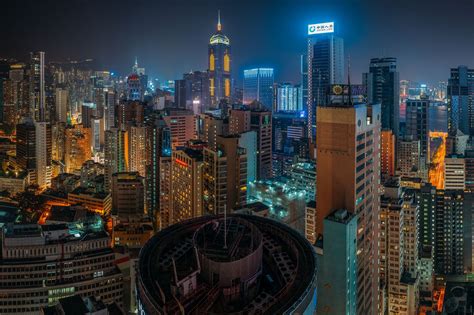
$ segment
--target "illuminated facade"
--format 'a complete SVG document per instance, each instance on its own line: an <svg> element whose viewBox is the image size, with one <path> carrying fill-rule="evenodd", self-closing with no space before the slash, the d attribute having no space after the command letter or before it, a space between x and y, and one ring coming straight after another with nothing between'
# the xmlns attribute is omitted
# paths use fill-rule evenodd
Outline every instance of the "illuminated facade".
<svg viewBox="0 0 474 315"><path fill-rule="evenodd" d="M419 175L421 170L420 149L420 140L413 140L409 138L402 138L397 140L397 153L396 151L397 159L397 175L404 176L413 177Z"/></svg>
<svg viewBox="0 0 474 315"><path fill-rule="evenodd" d="M51 158L52 154L51 131L51 127L49 123L45 122L35 122L36 150L36 184L41 188L45 188L50 187L51 183L52 173L52 162Z"/></svg>
<svg viewBox="0 0 474 315"><path fill-rule="evenodd" d="M209 89L211 104L213 108L217 108L220 101L224 99L229 101L231 94L231 47L229 38L222 33L222 26L220 22L220 12L219 14L217 28L217 32L210 38L208 50Z"/></svg>
<svg viewBox="0 0 474 315"><path fill-rule="evenodd" d="M68 194L68 202L71 204L80 204L92 211L104 216L110 215L112 208L112 200L111 195L103 192L98 193L94 191L79 187L74 190Z"/></svg>
<svg viewBox="0 0 474 315"><path fill-rule="evenodd" d="M395 136L391 130L382 130L381 135L381 144L380 142L381 148L380 157L381 169L382 181L384 181L390 177L394 176L395 172Z"/></svg>
<svg viewBox="0 0 474 315"><path fill-rule="evenodd" d="M164 116L163 118L167 125L170 131L171 143L172 150L179 146L183 146L186 145L187 141L197 138L197 133L196 118L192 111L182 110L170 109L167 116Z"/></svg>
<svg viewBox="0 0 474 315"><path fill-rule="evenodd" d="M57 225L48 225L27 224L23 225L7 225L3 227L2 236L2 263L0 267L0 314L24 314L28 315L41 314L41 307L55 305L59 299L77 294L85 296L94 296L101 299L105 303L117 302L119 306L123 306L123 281L121 273L114 264L115 255L111 248L110 236L100 228L96 228L89 230L72 229L63 224Z"/></svg>
<svg viewBox="0 0 474 315"><path fill-rule="evenodd" d="M125 172L129 170L129 133L126 131L120 130L116 128L112 128L105 132L105 159L104 163L105 167L105 188L108 193L111 189L112 175L114 173L121 172Z"/></svg>
<svg viewBox="0 0 474 315"><path fill-rule="evenodd" d="M30 71L29 75L30 81L30 115L35 121L39 121L43 122L48 120L49 114L46 108L45 83L45 52L39 52L30 53Z"/></svg>
<svg viewBox="0 0 474 315"><path fill-rule="evenodd" d="M429 132L429 138L430 144L433 140L437 142L436 150L431 154L429 174L429 182L433 185L438 189L444 189L445 183L445 165L446 147L446 143L447 133L443 132Z"/></svg>
<svg viewBox="0 0 474 315"><path fill-rule="evenodd" d="M130 129L130 171L134 171L138 172L140 176L145 176L146 164L147 163L146 156L146 140L145 142L146 134L146 126L131 126Z"/></svg>
<svg viewBox="0 0 474 315"><path fill-rule="evenodd" d="M273 111L273 101L274 70L271 68L256 68L252 69L244 70L243 97L243 104L248 105L255 101L256 101L262 104L264 109L268 111Z"/></svg>
<svg viewBox="0 0 474 315"><path fill-rule="evenodd" d="M336 209L345 209L358 215L357 249L358 253L357 306L358 313L365 314L376 314L379 310L378 292L379 286L378 263L378 235L379 231L378 214L380 207L379 198L374 198L373 194L379 190L380 178L380 162L379 158L380 132L380 105L355 104L344 102L322 107L317 107L317 138L316 225L314 229L317 236L323 235L323 219Z"/></svg>
<svg viewBox="0 0 474 315"><path fill-rule="evenodd" d="M65 154L64 156L65 160L66 172L69 173L78 172L81 168L84 162L90 159L92 155L91 148L91 128L84 128L82 124L78 124L72 127L66 128L65 149Z"/></svg>
<svg viewBox="0 0 474 315"><path fill-rule="evenodd" d="M202 151L192 149L183 147L173 151L171 162L171 208L169 220L172 224L203 215L203 190L202 186L203 180L203 156Z"/></svg>
<svg viewBox="0 0 474 315"><path fill-rule="evenodd" d="M217 137L216 149L212 150L213 149L203 148L203 159L204 163L203 170L203 180L204 208L206 213L217 214L223 214L225 209L231 213L234 209L245 205L247 197L247 159L245 149L239 147L239 135L233 135L235 136Z"/></svg>

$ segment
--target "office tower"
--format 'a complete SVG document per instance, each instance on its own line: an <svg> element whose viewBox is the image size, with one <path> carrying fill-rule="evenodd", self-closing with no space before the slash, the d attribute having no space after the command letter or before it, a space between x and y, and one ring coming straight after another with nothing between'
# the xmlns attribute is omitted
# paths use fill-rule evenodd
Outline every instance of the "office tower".
<svg viewBox="0 0 474 315"><path fill-rule="evenodd" d="M271 68L256 68L252 69L244 70L243 97L243 104L248 105L255 101L257 101L262 104L264 109L268 111L272 111L273 97L274 74L274 70Z"/></svg>
<svg viewBox="0 0 474 315"><path fill-rule="evenodd" d="M382 118L382 129L387 129L392 130L395 135L399 136L399 113L400 85L399 74L397 70L397 59L392 57L387 57L383 58L372 58L370 62L369 72L363 74L363 78L364 84L367 88L368 102L372 104L377 103L381 104Z"/></svg>
<svg viewBox="0 0 474 315"><path fill-rule="evenodd" d="M143 123L144 119L144 106L140 101L121 100L117 108L117 115L118 119L117 123L117 127L122 130L126 130L130 125L134 125Z"/></svg>
<svg viewBox="0 0 474 315"><path fill-rule="evenodd" d="M233 135L229 136L217 136L216 149L206 148L203 149L203 201L204 213L215 214L222 214L226 210L230 213L235 209L241 207L246 204L247 194L247 158L245 150L239 146L239 135Z"/></svg>
<svg viewBox="0 0 474 315"><path fill-rule="evenodd" d="M314 141L316 129L316 106L326 105L326 94L327 90L331 84L343 83L344 79L344 43L342 38L338 37L334 34L334 22L314 24L308 25L307 56L308 95L307 114L308 121L307 126L309 139Z"/></svg>
<svg viewBox="0 0 474 315"><path fill-rule="evenodd" d="M8 126L13 131L18 123L21 116L26 116L29 112L30 97L29 96L29 86L27 80L25 80L23 65L11 65L9 78L3 81L3 110L0 114L1 116L3 113L3 123Z"/></svg>
<svg viewBox="0 0 474 315"><path fill-rule="evenodd" d="M116 102L115 96L116 96L114 91L108 90L104 92L105 94L104 98L105 100L104 108L105 126L105 130L109 130L114 127L116 127L116 119L115 115L116 107L115 100Z"/></svg>
<svg viewBox="0 0 474 315"><path fill-rule="evenodd" d="M444 189L449 190L459 190L464 191L466 185L465 180L466 182L465 169L465 159L462 157L460 157L453 155L445 158L444 179Z"/></svg>
<svg viewBox="0 0 474 315"><path fill-rule="evenodd" d="M418 281L417 277L418 257L418 237L416 220L418 216L418 209L413 191L404 191L402 192L398 184L393 181L385 185L385 192L381 199L380 220L380 272L381 282L386 291L387 297L387 308L389 314L403 314L408 315L416 313L418 306Z"/></svg>
<svg viewBox="0 0 474 315"><path fill-rule="evenodd" d="M144 91L141 83L140 78L137 74L132 74L128 76L127 81L127 100L139 101L143 101L144 95Z"/></svg>
<svg viewBox="0 0 474 315"><path fill-rule="evenodd" d="M30 55L30 71L29 75L30 83L30 114L33 119L37 121L44 121L48 118L47 114L45 92L45 52L31 52Z"/></svg>
<svg viewBox="0 0 474 315"><path fill-rule="evenodd" d="M448 131L450 135L455 135L458 130L467 135L472 135L472 131L474 126L474 113L472 112L474 91L474 69L469 69L465 66L459 66L456 68L452 68L448 82L447 90L448 112Z"/></svg>
<svg viewBox="0 0 474 315"><path fill-rule="evenodd" d="M217 32L210 38L208 49L208 53L209 85L209 91L212 108L217 108L222 99L229 100L231 93L231 48L229 39L222 31L222 26L220 22L220 14L219 12L217 28Z"/></svg>
<svg viewBox="0 0 474 315"><path fill-rule="evenodd" d="M318 256L318 293L317 314L356 314L357 292L357 248L356 244L357 234L357 216L343 209L335 211L324 219L324 233L322 254Z"/></svg>
<svg viewBox="0 0 474 315"><path fill-rule="evenodd" d="M169 206L170 191L165 189L170 185L170 170L171 144L170 131L165 122L161 117L151 117L146 122L146 136L145 140L146 158L145 185L146 183L146 207L149 217L155 222L158 227L166 227L168 222Z"/></svg>
<svg viewBox="0 0 474 315"><path fill-rule="evenodd" d="M55 92L56 100L56 121L59 122L67 123L68 105L68 90L61 88L56 88Z"/></svg>
<svg viewBox="0 0 474 315"><path fill-rule="evenodd" d="M51 166L52 168L51 159L52 148L51 137L51 127L49 123L45 122L35 122L35 131L36 143L35 147L36 151L36 184L41 188L48 188L51 184Z"/></svg>
<svg viewBox="0 0 474 315"><path fill-rule="evenodd" d="M85 128L80 124L75 125L65 129L65 171L68 173L72 173L80 171L84 162L92 158L92 153L91 149L92 139L92 135L91 128Z"/></svg>
<svg viewBox="0 0 474 315"><path fill-rule="evenodd" d="M140 176L145 177L146 171L147 160L146 159L147 156L146 151L146 126L130 126L130 135L129 139L130 147L130 171L134 172L138 172Z"/></svg>
<svg viewBox="0 0 474 315"><path fill-rule="evenodd" d="M98 153L101 152L103 147L104 147L105 141L105 121L103 117L92 117L91 122L91 130L92 138L91 142L94 153Z"/></svg>
<svg viewBox="0 0 474 315"><path fill-rule="evenodd" d="M254 215L228 215L226 222L222 217L210 216L193 219L171 227L154 235L141 252L137 276L137 292L138 308L147 314L174 313L178 312L202 314L227 313L238 313L284 314L288 313L303 314L314 314L316 307L316 285L317 271L314 251L301 235L282 223ZM173 298L172 288L174 282L173 270L187 270L189 282L178 281L176 290L183 293ZM264 284L274 276L275 272L282 276L282 281L271 281L271 290L266 290ZM157 265L156 261L165 261L169 257L173 257L180 254L183 259L175 259L174 263ZM188 290L190 282L196 287L204 290ZM294 255L285 255L285 248L291 248ZM154 289L155 285L161 287L163 294ZM151 272L152 266L157 266L158 273ZM236 250L225 250L225 245ZM180 243L183 247L174 247ZM269 251L264 243L268 243ZM227 239L223 233L228 233Z"/></svg>
<svg viewBox="0 0 474 315"><path fill-rule="evenodd" d="M178 223L184 220L194 218L203 215L203 156L202 151L184 147L180 147L172 151L171 168L171 203L170 224Z"/></svg>
<svg viewBox="0 0 474 315"><path fill-rule="evenodd" d="M397 145L397 149L396 153L397 157L397 161L396 165L397 169L397 174L401 176L413 176L419 173L420 167L420 142L417 140L411 140L408 138L403 138L398 140Z"/></svg>
<svg viewBox="0 0 474 315"><path fill-rule="evenodd" d="M394 134L392 130L382 130L381 133L380 154L381 172L382 182L395 175L395 153L396 139Z"/></svg>
<svg viewBox="0 0 474 315"><path fill-rule="evenodd" d="M55 161L63 161L64 163L65 148L66 136L65 131L66 133L66 124L64 123L55 123L51 125L52 141L52 160Z"/></svg>
<svg viewBox="0 0 474 315"><path fill-rule="evenodd" d="M92 124L91 120L97 111L96 108L96 104L91 102L83 102L83 103L81 107L81 122L85 129L86 128L91 128Z"/></svg>
<svg viewBox="0 0 474 315"><path fill-rule="evenodd" d="M105 147L104 152L105 157L104 161L105 171L105 191L110 192L112 185L112 174L119 172L127 172L129 169L129 133L126 131L120 130L116 128L113 128L105 132Z"/></svg>
<svg viewBox="0 0 474 315"><path fill-rule="evenodd" d="M202 141L206 142L209 148L215 151L217 147L217 136L224 136L228 134L229 126L228 119L224 119L214 116L210 114L205 114L200 117L202 122L202 133L200 137Z"/></svg>
<svg viewBox="0 0 474 315"><path fill-rule="evenodd" d="M285 83L277 87L276 108L275 106L274 111L284 111L301 112L305 109L303 108L302 85L293 85L289 83Z"/></svg>
<svg viewBox="0 0 474 315"><path fill-rule="evenodd" d="M55 303L60 299L74 294L95 296L105 303L117 302L122 307L123 282L122 275L114 263L115 256L110 246L110 237L104 230L101 222L100 228L95 229L91 226L78 228L79 224L70 229L66 224L41 225L35 224L12 224L4 226L2 232L2 276L0 280L0 314L41 314L41 308Z"/></svg>
<svg viewBox="0 0 474 315"><path fill-rule="evenodd" d="M313 229L317 240L319 235L323 235L323 220L335 209L345 209L358 215L358 232L357 239L358 253L358 296L357 305L358 313L369 314L376 314L378 310L378 292L379 280L377 263L378 259L378 235L379 199L372 196L378 192L380 179L379 143L380 139L380 105L353 104L348 100L342 102L328 105L324 107L317 107L317 164L316 225Z"/></svg>
<svg viewBox="0 0 474 315"><path fill-rule="evenodd" d="M171 138L172 150L179 146L184 146L188 140L197 139L197 133L196 118L192 112L190 111L175 109L170 109L167 113L163 118L167 125L170 130Z"/></svg>
<svg viewBox="0 0 474 315"><path fill-rule="evenodd" d="M185 73L182 80L175 80L175 105L179 108L191 110L196 115L203 113L206 109L210 108L209 83L209 73L202 71L194 71L189 73Z"/></svg>
<svg viewBox="0 0 474 315"><path fill-rule="evenodd" d="M141 218L145 214L144 209L144 178L139 175L138 172L119 172L112 175L112 210L118 217L123 219L130 218Z"/></svg>
<svg viewBox="0 0 474 315"><path fill-rule="evenodd" d="M35 172L36 168L36 129L33 120L30 118L24 118L16 127L17 131L16 156L16 162L20 168L27 171L30 175L30 181L35 182L36 180L36 176Z"/></svg>
<svg viewBox="0 0 474 315"><path fill-rule="evenodd" d="M420 140L420 155L423 159L425 163L428 162L429 142L429 112L430 100L426 98L420 99L411 99L407 100L406 105L406 135L410 137L414 140Z"/></svg>

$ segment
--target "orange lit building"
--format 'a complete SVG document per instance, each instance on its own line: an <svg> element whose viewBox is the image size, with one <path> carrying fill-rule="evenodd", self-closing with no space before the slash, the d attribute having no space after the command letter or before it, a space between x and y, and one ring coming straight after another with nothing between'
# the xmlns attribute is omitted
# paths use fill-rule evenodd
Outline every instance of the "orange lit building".
<svg viewBox="0 0 474 315"><path fill-rule="evenodd" d="M429 132L429 140L430 144L435 139L437 139L438 143L436 151L432 153L430 151L430 163L431 161L429 172L429 182L438 189L444 189L445 166L446 146L447 133L443 132Z"/></svg>
<svg viewBox="0 0 474 315"><path fill-rule="evenodd" d="M201 216L203 213L203 190L202 186L203 168L203 156L202 151L188 148L183 148L172 152L171 167L171 211L169 221L173 224L185 220Z"/></svg>
<svg viewBox="0 0 474 315"><path fill-rule="evenodd" d="M391 130L382 130L381 135L381 148L380 157L381 169L382 181L386 180L390 177L394 176L395 172L395 136Z"/></svg>
<svg viewBox="0 0 474 315"><path fill-rule="evenodd" d="M70 128L66 128L65 149L65 156L64 154L66 168L66 172L71 173L81 169L83 163L91 158L92 153L91 150L91 128L84 128L82 124L78 124Z"/></svg>
<svg viewBox="0 0 474 315"><path fill-rule="evenodd" d="M378 260L379 250L379 221L380 201L378 197L380 169L379 150L381 115L380 105L353 104L346 101L342 104L336 104L317 108L317 164L316 225L314 229L317 236L323 235L323 220L336 209L346 209L350 212L358 214L357 239L357 266L358 270L357 289L357 314L377 314L379 304L378 297L379 285Z"/></svg>

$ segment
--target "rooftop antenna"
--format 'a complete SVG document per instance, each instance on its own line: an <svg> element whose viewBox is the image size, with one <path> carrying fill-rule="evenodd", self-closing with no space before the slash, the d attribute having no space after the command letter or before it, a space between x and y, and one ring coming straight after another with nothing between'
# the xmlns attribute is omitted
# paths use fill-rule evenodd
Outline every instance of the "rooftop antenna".
<svg viewBox="0 0 474 315"><path fill-rule="evenodd" d="M218 10L218 19L217 30L220 31L221 31L222 28L220 18L220 10Z"/></svg>
<svg viewBox="0 0 474 315"><path fill-rule="evenodd" d="M224 249L227 249L227 224L226 226L227 217L226 204L224 204Z"/></svg>

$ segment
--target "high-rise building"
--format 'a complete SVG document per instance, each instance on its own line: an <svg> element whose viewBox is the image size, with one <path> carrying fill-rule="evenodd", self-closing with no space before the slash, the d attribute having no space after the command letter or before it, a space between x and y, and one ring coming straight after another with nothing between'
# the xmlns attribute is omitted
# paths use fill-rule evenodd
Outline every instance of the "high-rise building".
<svg viewBox="0 0 474 315"><path fill-rule="evenodd" d="M196 118L193 112L185 110L174 109L170 109L167 113L163 118L167 125L170 130L172 150L179 146L185 146L187 141L197 138L197 133Z"/></svg>
<svg viewBox="0 0 474 315"><path fill-rule="evenodd" d="M408 99L406 103L406 135L410 137L414 140L420 141L420 155L426 163L428 161L429 143L429 112L430 100L427 98L423 98L421 99Z"/></svg>
<svg viewBox="0 0 474 315"><path fill-rule="evenodd" d="M52 163L51 156L52 158L51 125L47 122L35 122L35 127L36 147L35 145L36 153L36 184L41 188L45 188L50 187L51 183L52 173Z"/></svg>
<svg viewBox="0 0 474 315"><path fill-rule="evenodd" d="M66 89L60 88L56 88L55 92L56 102L56 121L59 122L67 123L68 105L68 90Z"/></svg>
<svg viewBox="0 0 474 315"><path fill-rule="evenodd" d="M209 85L209 93L212 107L217 109L221 100L229 100L231 95L231 48L229 39L222 31L222 25L220 21L220 11L219 13L217 27L217 31L210 39L208 49L208 53Z"/></svg>
<svg viewBox="0 0 474 315"><path fill-rule="evenodd" d="M49 118L47 114L48 112L46 108L45 85L45 52L32 52L30 55L30 71L29 75L30 81L30 114L33 119L37 121L45 121Z"/></svg>
<svg viewBox="0 0 474 315"><path fill-rule="evenodd" d="M35 173L36 167L36 129L33 120L30 118L24 118L16 127L17 131L16 156L16 161L19 167L29 172L30 174L30 180L35 183L36 179L36 175Z"/></svg>
<svg viewBox="0 0 474 315"><path fill-rule="evenodd" d="M130 165L129 169L133 172L138 172L140 176L145 177L147 161L146 156L146 127L142 125L143 126L130 126L130 138L129 136L130 150L129 148L130 155L129 162L130 160Z"/></svg>
<svg viewBox="0 0 474 315"><path fill-rule="evenodd" d="M465 158L453 155L445 158L444 177L444 188L447 190L459 190L464 191L466 186L465 165Z"/></svg>
<svg viewBox="0 0 474 315"><path fill-rule="evenodd" d="M203 156L202 151L184 147L180 147L172 152L171 167L171 207L170 220L171 224L177 223L187 219L198 217L203 214Z"/></svg>
<svg viewBox="0 0 474 315"><path fill-rule="evenodd" d="M65 171L68 173L72 173L80 171L84 162L92 158L92 154L91 149L92 139L91 128L84 128L81 124L77 124L72 127L68 127L65 131L65 156L64 154L65 162Z"/></svg>
<svg viewBox="0 0 474 315"><path fill-rule="evenodd" d="M398 139L397 144L397 148L396 155L397 161L396 165L397 169L397 174L401 176L416 176L420 171L421 163L420 140L413 140L413 137L407 137L405 138Z"/></svg>
<svg viewBox="0 0 474 315"><path fill-rule="evenodd" d="M208 314L254 313L269 314L314 314L318 303L316 287L317 271L315 254L312 246L298 233L283 223L254 215L240 215L233 214L225 218L214 216L206 216L192 219L170 227L154 235L141 251L138 265L137 284L136 288L138 309L143 314L183 313ZM281 281L276 281L276 275L281 275ZM292 250L289 255L286 249Z"/></svg>
<svg viewBox="0 0 474 315"><path fill-rule="evenodd" d="M126 130L130 125L140 124L144 122L144 106L141 102L137 101L121 100L117 108L117 115L118 119L117 123L117 127L122 130Z"/></svg>
<svg viewBox="0 0 474 315"><path fill-rule="evenodd" d="M10 126L12 131L19 122L21 116L28 116L29 112L30 97L29 92L29 86L25 77L23 65L19 64L11 66L9 78L3 81L3 124Z"/></svg>
<svg viewBox="0 0 474 315"><path fill-rule="evenodd" d="M257 133L254 131L246 131L248 132L243 132L239 134L239 138L238 143L239 147L241 147L245 149L247 157L247 183L254 182L257 178Z"/></svg>
<svg viewBox="0 0 474 315"><path fill-rule="evenodd" d="M466 185L465 189L470 192L474 192L474 150L466 150L465 153L465 159L464 157L465 163L465 185Z"/></svg>
<svg viewBox="0 0 474 315"><path fill-rule="evenodd" d="M381 146L380 153L381 173L382 177L382 181L384 181L391 177L395 175L395 149L396 143L395 145L396 140L395 136L392 130L382 130L381 135L381 140L380 144Z"/></svg>
<svg viewBox="0 0 474 315"><path fill-rule="evenodd" d="M308 123L307 125L309 138L315 140L316 124L316 106L326 105L326 94L330 84L343 83L344 77L344 43L342 38L336 36L333 22L328 23L312 24L308 25L307 56L308 97L307 112Z"/></svg>
<svg viewBox="0 0 474 315"><path fill-rule="evenodd" d="M230 212L237 208L239 208L246 204L247 196L247 158L245 150L239 146L239 135L232 135L230 136L218 136L215 149L207 148L203 148L203 198L204 202L203 205L205 213L216 214L222 214L226 210Z"/></svg>
<svg viewBox="0 0 474 315"><path fill-rule="evenodd" d="M318 293L317 314L356 314L357 292L357 247L356 243L357 237L357 216L343 209L338 209L324 219L324 234L322 252L318 257Z"/></svg>
<svg viewBox="0 0 474 315"><path fill-rule="evenodd" d="M59 299L76 294L87 296L91 295L101 299L105 303L117 302L119 306L123 306L123 278L114 261L115 255L110 246L111 242L110 236L103 230L102 223L99 229L94 229L98 224L89 225L80 229L75 224L74 228L68 228L67 224L40 225L36 224L4 225L2 233L2 264L0 268L3 275L0 279L0 314L41 314L41 308L55 304Z"/></svg>
<svg viewBox="0 0 474 315"><path fill-rule="evenodd" d="M210 108L209 85L209 73L202 71L194 71L189 73L185 73L182 80L175 80L175 103L176 107L193 111L196 116L204 112L205 110Z"/></svg>
<svg viewBox="0 0 474 315"><path fill-rule="evenodd" d="M399 113L400 85L399 75L397 68L397 59L392 57L386 57L384 58L372 58L370 62L369 72L363 74L363 80L367 90L368 102L373 104L377 103L381 104L382 118L382 129L387 129L392 130L395 135L399 136Z"/></svg>
<svg viewBox="0 0 474 315"><path fill-rule="evenodd" d="M132 74L128 76L127 81L127 100L139 101L143 101L144 97L144 91L140 77L138 74Z"/></svg>
<svg viewBox="0 0 474 315"><path fill-rule="evenodd" d="M208 147L213 150L216 150L217 146L217 136L224 136L228 134L229 126L228 119L219 118L214 116L210 114L204 114L199 118L202 123L202 132L200 129L200 139L205 142L206 142Z"/></svg>
<svg viewBox="0 0 474 315"><path fill-rule="evenodd" d="M119 172L127 172L129 169L129 133L126 131L120 130L116 128L112 128L105 132L105 147L104 152L105 160L104 158L105 172L105 188L106 192L110 192L112 187L112 174Z"/></svg>
<svg viewBox="0 0 474 315"><path fill-rule="evenodd" d="M247 105L251 104L252 102L256 101L262 104L264 109L268 111L272 111L273 100L274 70L271 68L256 68L252 69L244 70L243 97L243 103Z"/></svg>
<svg viewBox="0 0 474 315"><path fill-rule="evenodd" d="M388 314L402 314L407 315L416 313L418 306L418 286L419 282L417 273L418 263L418 238L417 227L418 209L413 191L406 191L402 192L398 184L393 182L385 184L385 192L381 199L380 220L380 271L381 283L387 295L387 304Z"/></svg>
<svg viewBox="0 0 474 315"><path fill-rule="evenodd" d="M272 177L272 123L271 112L263 110L232 109L230 112L229 125L229 134L239 134L248 131L255 131L257 134L257 180L266 179Z"/></svg>
<svg viewBox="0 0 474 315"><path fill-rule="evenodd" d="M447 91L448 109L448 130L451 135L456 134L458 130L467 135L472 135L474 126L473 98L474 96L474 69L469 69L465 66L459 66L459 67L451 69L450 77L448 81Z"/></svg>
<svg viewBox="0 0 474 315"><path fill-rule="evenodd" d="M138 172L121 172L112 174L112 211L120 218L126 219L131 218L141 218L144 214L144 178L139 175Z"/></svg>
<svg viewBox="0 0 474 315"><path fill-rule="evenodd" d="M323 220L335 209L345 209L358 215L358 224L357 245L358 251L357 266L358 270L357 289L357 312L363 314L376 314L378 310L378 290L379 286L378 263L378 228L379 198L373 195L379 191L380 175L379 144L380 138L380 105L353 104L349 101L345 101L341 104L331 104L324 107L317 107L317 161L316 226L310 229L315 231L316 239L323 234Z"/></svg>
<svg viewBox="0 0 474 315"><path fill-rule="evenodd" d="M273 111L282 111L301 112L304 110L303 106L302 85L293 85L289 83L285 83L278 86L277 90L276 105Z"/></svg>

